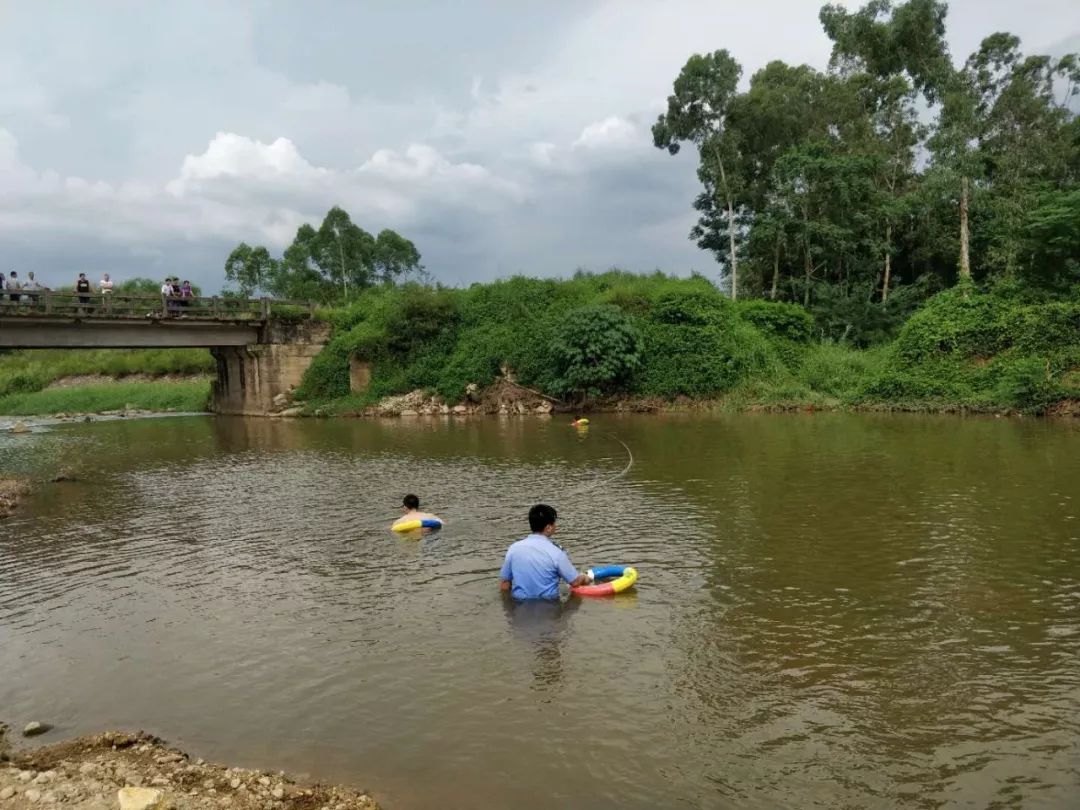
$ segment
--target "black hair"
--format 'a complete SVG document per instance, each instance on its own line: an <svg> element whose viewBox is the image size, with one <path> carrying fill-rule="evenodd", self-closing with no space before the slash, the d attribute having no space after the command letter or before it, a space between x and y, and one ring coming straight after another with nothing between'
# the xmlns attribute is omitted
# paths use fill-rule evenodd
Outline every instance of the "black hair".
<svg viewBox="0 0 1080 810"><path fill-rule="evenodd" d="M529 512L528 517L530 529L535 532L542 532L547 526L555 523L557 519L557 511L552 507L545 504L537 504L532 507Z"/></svg>
<svg viewBox="0 0 1080 810"><path fill-rule="evenodd" d="M420 504L418 496L411 494L406 494L403 499L403 506L412 510L418 510Z"/></svg>

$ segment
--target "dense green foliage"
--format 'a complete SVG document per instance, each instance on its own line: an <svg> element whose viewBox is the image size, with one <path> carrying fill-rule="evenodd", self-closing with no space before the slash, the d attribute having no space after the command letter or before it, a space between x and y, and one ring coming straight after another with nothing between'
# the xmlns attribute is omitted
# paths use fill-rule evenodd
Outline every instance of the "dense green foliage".
<svg viewBox="0 0 1080 810"><path fill-rule="evenodd" d="M385 396L422 388L456 402L471 382L483 388L507 371L522 383L575 405L610 396L713 399L741 407L751 405L781 406L1012 409L1038 412L1055 401L1080 395L1072 381L1080 376L1080 297L1021 296L1007 283L980 290L968 284L939 294L907 320L894 342L868 350L824 339L810 314L800 305L756 300L731 301L704 278L677 279L658 274L639 276L613 271L598 275L580 273L567 280L513 278L462 290L414 286L372 288L347 308L334 312L334 338L309 369L299 395L319 405L344 398L355 407ZM354 356L373 365L372 386L360 400L349 397L349 358Z"/></svg>
<svg viewBox="0 0 1080 810"><path fill-rule="evenodd" d="M642 361L642 342L641 333L629 317L616 307L609 305L591 305L570 311L559 326L551 344L554 379L553 389L561 393L577 395L582 399L613 393L629 387Z"/></svg>
<svg viewBox="0 0 1080 810"><path fill-rule="evenodd" d="M703 278L675 279L659 273L642 277L615 271L598 275L580 273L567 281L518 277L458 290L411 285L374 288L334 317L334 338L308 371L300 395L323 401L348 393L348 365L350 355L372 363L375 371L369 398L420 388L430 389L451 400L460 398L470 382L482 387L492 383L504 368L523 384L572 399L629 393L649 395L707 397L720 394L746 376L779 361L777 351L719 290ZM783 305L761 302L752 315L786 333L778 340L807 340L811 326L804 311L794 314ZM771 320L764 310L777 309Z"/></svg>
<svg viewBox="0 0 1080 810"><path fill-rule="evenodd" d="M738 83L743 70L727 50L692 55L674 80L666 110L653 128L655 145L675 154L685 144L697 149L702 190L693 205L701 216L690 236L717 257L732 297L757 296L802 303L812 314L823 337L867 346L887 340L919 302L962 279L979 281L997 276L1060 291L1080 279L1080 123L1075 114L1080 82L1080 58L1023 54L1017 37L993 32L958 66L947 49L944 0L873 1L853 12L839 4L823 6L819 18L834 47L828 71L774 61L754 73L744 89Z"/></svg>
<svg viewBox="0 0 1080 810"><path fill-rule="evenodd" d="M877 375L868 380L861 394L862 400L902 404L933 402L978 408L1013 408L1036 411L1058 400L1080 397L1080 389L1075 382L1080 365L1080 297L1063 300L1026 300L1008 288L979 292L961 287L938 295L906 322L896 341L888 348L887 362Z"/></svg>
<svg viewBox="0 0 1080 810"><path fill-rule="evenodd" d="M391 230L385 228L375 236L352 222L347 212L336 206L330 210L317 230L308 223L300 227L293 242L279 258L273 258L267 248L240 243L230 254L225 263L225 278L235 286L235 294L248 298L257 292L265 292L284 299L333 303L348 301L354 293L378 284L392 283L423 272L419 253L413 243Z"/></svg>

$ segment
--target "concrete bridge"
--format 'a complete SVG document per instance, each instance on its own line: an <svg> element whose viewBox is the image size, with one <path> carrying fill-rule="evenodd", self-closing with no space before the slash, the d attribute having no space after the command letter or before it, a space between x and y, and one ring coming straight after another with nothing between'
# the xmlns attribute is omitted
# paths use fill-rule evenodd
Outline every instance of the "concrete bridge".
<svg viewBox="0 0 1080 810"><path fill-rule="evenodd" d="M116 349L194 347L209 348L217 363L217 376L212 388L212 409L218 413L264 415L272 411L274 397L298 385L312 358L320 352L329 337L329 325L313 319L313 304L286 301L213 297L176 298L157 296L41 291L21 291L13 301L11 294L0 297L0 347L13 349L112 348Z"/></svg>

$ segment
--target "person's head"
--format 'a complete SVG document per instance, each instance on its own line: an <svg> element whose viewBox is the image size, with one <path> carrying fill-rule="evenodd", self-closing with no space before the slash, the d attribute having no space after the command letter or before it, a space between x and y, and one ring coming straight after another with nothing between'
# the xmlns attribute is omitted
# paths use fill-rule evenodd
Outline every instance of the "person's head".
<svg viewBox="0 0 1080 810"><path fill-rule="evenodd" d="M110 280L110 277L108 273L104 273L103 275L103 279L106 281Z"/></svg>
<svg viewBox="0 0 1080 810"><path fill-rule="evenodd" d="M420 503L417 495L411 494L407 494L403 499L403 508L409 511L414 511L419 509Z"/></svg>
<svg viewBox="0 0 1080 810"><path fill-rule="evenodd" d="M528 516L530 530L534 532L543 534L550 536L555 532L557 517L557 511L552 507L545 504L536 504L530 510Z"/></svg>
<svg viewBox="0 0 1080 810"><path fill-rule="evenodd" d="M32 280L36 277L34 271L29 271L28 276L29 279Z"/></svg>
<svg viewBox="0 0 1080 810"><path fill-rule="evenodd" d="M11 271L10 273L10 277L12 278L16 278L18 276L17 275L16 271Z"/></svg>
<svg viewBox="0 0 1080 810"><path fill-rule="evenodd" d="M86 278L86 274L84 273L79 273L79 279L84 279Z"/></svg>
<svg viewBox="0 0 1080 810"><path fill-rule="evenodd" d="M190 287L190 281L188 280L184 280L183 282L183 286L188 287Z"/></svg>

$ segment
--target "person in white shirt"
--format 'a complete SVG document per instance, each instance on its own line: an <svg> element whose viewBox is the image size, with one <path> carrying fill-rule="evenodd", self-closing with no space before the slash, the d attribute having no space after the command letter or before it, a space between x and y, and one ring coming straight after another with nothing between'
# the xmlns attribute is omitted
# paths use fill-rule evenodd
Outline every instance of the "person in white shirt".
<svg viewBox="0 0 1080 810"><path fill-rule="evenodd" d="M108 273L104 273L101 280L99 282L99 286L100 290L103 295L110 294L113 290L113 282Z"/></svg>
<svg viewBox="0 0 1080 810"><path fill-rule="evenodd" d="M27 280L23 286L23 290L27 299L33 304L37 302L38 298L37 293L46 289L36 280L34 271L29 271Z"/></svg>

